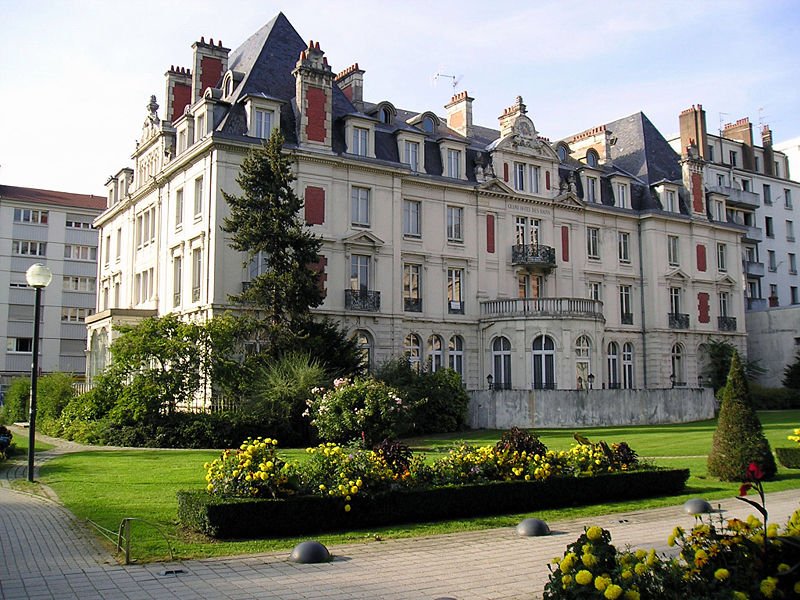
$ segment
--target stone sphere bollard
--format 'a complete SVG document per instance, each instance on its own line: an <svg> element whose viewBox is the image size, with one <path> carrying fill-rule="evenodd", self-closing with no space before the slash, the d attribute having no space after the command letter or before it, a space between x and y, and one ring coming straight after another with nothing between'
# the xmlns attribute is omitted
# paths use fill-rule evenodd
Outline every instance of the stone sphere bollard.
<svg viewBox="0 0 800 600"><path fill-rule="evenodd" d="M331 556L327 548L322 544L316 541L305 541L295 546L290 556L290 560L294 562L305 564L328 562L331 560Z"/></svg>
<svg viewBox="0 0 800 600"><path fill-rule="evenodd" d="M694 498L686 501L683 505L685 512L691 515L707 514L714 510L708 501L698 498Z"/></svg>
<svg viewBox="0 0 800 600"><path fill-rule="evenodd" d="M542 536L550 535L550 529L546 522L542 520L534 518L526 518L517 525L516 530L517 534L522 537Z"/></svg>

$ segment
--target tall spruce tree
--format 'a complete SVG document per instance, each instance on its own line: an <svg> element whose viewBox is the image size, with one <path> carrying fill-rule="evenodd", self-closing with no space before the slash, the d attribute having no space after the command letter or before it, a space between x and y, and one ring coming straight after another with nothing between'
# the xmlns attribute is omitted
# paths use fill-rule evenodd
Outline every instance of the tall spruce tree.
<svg viewBox="0 0 800 600"><path fill-rule="evenodd" d="M708 473L725 481L746 481L749 463L756 463L764 474L764 478L770 479L776 474L777 468L769 443L765 436L759 419L751 403L749 388L739 353L734 351L726 384L721 393L721 405L717 428L714 434L712 446L708 459Z"/></svg>
<svg viewBox="0 0 800 600"><path fill-rule="evenodd" d="M299 214L304 202L293 192L292 183L296 178L292 172L290 160L281 152L284 140L282 135L277 129L262 146L250 152L244 160L237 181L242 191L240 196L221 192L230 209L230 216L223 220L222 230L231 235L230 246L247 254L248 262L261 254L264 258L264 271L255 277L241 294L230 297L234 301L252 306L261 316L261 323L271 344L284 343L298 333L298 326L310 320L310 309L321 304L324 296L318 282L319 275L314 267L319 261L320 240L305 227Z"/></svg>

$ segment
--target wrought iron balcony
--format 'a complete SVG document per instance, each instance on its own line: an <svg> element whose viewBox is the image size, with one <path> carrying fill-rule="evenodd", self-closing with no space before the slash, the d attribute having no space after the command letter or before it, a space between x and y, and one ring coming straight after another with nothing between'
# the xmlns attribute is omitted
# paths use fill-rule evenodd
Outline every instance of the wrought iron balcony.
<svg viewBox="0 0 800 600"><path fill-rule="evenodd" d="M737 321L735 317L723 316L718 316L718 329L721 331L736 331L737 327Z"/></svg>
<svg viewBox="0 0 800 600"><path fill-rule="evenodd" d="M353 310L371 312L378 312L380 309L380 292L371 290L345 290L345 308L349 310Z"/></svg>
<svg viewBox="0 0 800 600"><path fill-rule="evenodd" d="M689 329L689 315L684 313L668 313L668 319L669 327L673 329Z"/></svg>
<svg viewBox="0 0 800 600"><path fill-rule="evenodd" d="M549 269L556 266L555 250L552 247L538 244L517 244L512 247L512 265L518 265L532 267L541 267Z"/></svg>
<svg viewBox="0 0 800 600"><path fill-rule="evenodd" d="M634 321L633 320L633 314L631 313L625 313L621 314L621 323L624 324L629 325L633 325Z"/></svg>
<svg viewBox="0 0 800 600"><path fill-rule="evenodd" d="M422 312L422 298L404 298L404 312Z"/></svg>
<svg viewBox="0 0 800 600"><path fill-rule="evenodd" d="M603 319L602 309L603 305L602 301L590 299L578 298L553 297L549 298L524 298L496 300L481 302L481 312L482 318L500 318L504 317L523 318L564 318Z"/></svg>
<svg viewBox="0 0 800 600"><path fill-rule="evenodd" d="M464 309L464 301L459 301L449 300L448 303L448 314L464 314L465 310Z"/></svg>

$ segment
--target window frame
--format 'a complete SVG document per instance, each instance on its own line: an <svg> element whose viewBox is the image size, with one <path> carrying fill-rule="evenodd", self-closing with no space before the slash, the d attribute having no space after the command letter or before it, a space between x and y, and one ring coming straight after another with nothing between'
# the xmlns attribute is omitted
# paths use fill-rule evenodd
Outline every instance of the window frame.
<svg viewBox="0 0 800 600"><path fill-rule="evenodd" d="M601 259L600 250L600 229L595 227L587 227L587 258L597 260Z"/></svg>
<svg viewBox="0 0 800 600"><path fill-rule="evenodd" d="M403 204L403 237L418 238L422 238L422 225L421 221L422 209L422 202L417 200L404 199Z"/></svg>
<svg viewBox="0 0 800 600"><path fill-rule="evenodd" d="M446 205L446 234L448 243L464 243L464 207L452 205Z"/></svg>
<svg viewBox="0 0 800 600"><path fill-rule="evenodd" d="M361 228L369 228L371 225L371 188L353 185L351 189L351 226Z"/></svg>

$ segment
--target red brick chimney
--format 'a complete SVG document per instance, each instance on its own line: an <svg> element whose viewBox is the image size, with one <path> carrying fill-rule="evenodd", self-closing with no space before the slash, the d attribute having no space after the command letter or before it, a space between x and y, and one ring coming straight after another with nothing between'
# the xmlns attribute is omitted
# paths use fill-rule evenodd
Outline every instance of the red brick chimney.
<svg viewBox="0 0 800 600"><path fill-rule="evenodd" d="M338 74L335 79L338 86L355 107L358 111L363 111L363 76L365 71L360 69L357 62Z"/></svg>
<svg viewBox="0 0 800 600"><path fill-rule="evenodd" d="M192 79L192 103L196 102L207 88L221 85L222 76L228 70L228 54L231 49L223 47L221 40L215 44L212 37L207 44L202 36L199 41L191 45L194 52Z"/></svg>
<svg viewBox="0 0 800 600"><path fill-rule="evenodd" d="M471 137L473 128L472 105L474 98L470 97L465 90L454 95L449 103L445 107L447 111L447 126L466 137Z"/></svg>
<svg viewBox="0 0 800 600"><path fill-rule="evenodd" d="M742 118L733 123L726 124L723 128L722 137L734 141L738 141L742 143L742 165L745 170L754 170L754 160L753 145L752 126L748 118Z"/></svg>
<svg viewBox="0 0 800 600"><path fill-rule="evenodd" d="M762 127L761 133L764 156L764 172L766 175L775 176L774 161L774 153L772 145L773 136L769 126L765 124Z"/></svg>
<svg viewBox="0 0 800 600"><path fill-rule="evenodd" d="M301 52L293 73L296 83L295 96L299 144L330 150L332 141L332 95L334 76L331 68L318 42L310 41L308 47Z"/></svg>
<svg viewBox="0 0 800 600"><path fill-rule="evenodd" d="M181 67L170 66L170 68L165 74L166 81L165 102L165 121L173 122L183 115L185 108L191 104L192 84L191 70Z"/></svg>
<svg viewBox="0 0 800 600"><path fill-rule="evenodd" d="M681 112L679 116L680 135L681 143L681 155L684 159L688 156L688 148L692 145L696 145L699 156L704 160L708 160L708 150L706 120L705 112L701 104L697 104Z"/></svg>

